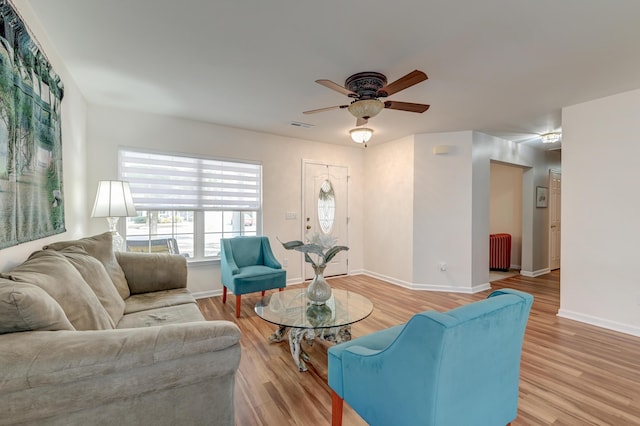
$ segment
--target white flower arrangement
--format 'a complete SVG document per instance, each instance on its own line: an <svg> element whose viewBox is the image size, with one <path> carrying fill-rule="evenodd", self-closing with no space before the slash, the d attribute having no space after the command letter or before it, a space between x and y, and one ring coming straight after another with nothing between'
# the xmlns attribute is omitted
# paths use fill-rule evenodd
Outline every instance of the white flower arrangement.
<svg viewBox="0 0 640 426"><path fill-rule="evenodd" d="M280 241L284 248L288 250L295 250L304 253L306 262L311 263L314 268L324 267L329 262L341 251L345 250L349 250L349 247L336 245L338 240L330 234L323 234L316 233L306 236L307 243L296 240L284 243Z"/></svg>

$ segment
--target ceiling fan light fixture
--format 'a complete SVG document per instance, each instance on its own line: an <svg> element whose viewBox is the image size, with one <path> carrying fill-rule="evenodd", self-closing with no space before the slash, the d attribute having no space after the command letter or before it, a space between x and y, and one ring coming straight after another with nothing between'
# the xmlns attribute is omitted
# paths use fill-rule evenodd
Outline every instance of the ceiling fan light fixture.
<svg viewBox="0 0 640 426"><path fill-rule="evenodd" d="M354 117L359 118L370 118L376 116L384 107L384 103L377 99L366 99L353 102L348 106L348 110Z"/></svg>
<svg viewBox="0 0 640 426"><path fill-rule="evenodd" d="M373 130L369 128L355 128L349 131L352 140L357 143L366 143L372 138Z"/></svg>
<svg viewBox="0 0 640 426"><path fill-rule="evenodd" d="M549 132L551 133L546 133L541 135L541 139L542 143L547 144L555 143L559 141L561 138L561 133L557 132Z"/></svg>

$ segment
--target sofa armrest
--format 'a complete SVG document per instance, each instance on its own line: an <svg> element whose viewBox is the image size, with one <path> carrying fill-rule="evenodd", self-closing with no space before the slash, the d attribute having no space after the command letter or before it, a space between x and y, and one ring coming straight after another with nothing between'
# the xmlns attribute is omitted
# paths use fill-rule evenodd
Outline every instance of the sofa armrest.
<svg viewBox="0 0 640 426"><path fill-rule="evenodd" d="M93 407L168 389L179 388L219 377L235 376L240 360L240 331L236 325L227 321L201 321L197 322L143 328L91 331L36 331L0 335L0 365L11 366L0 370L0 405L6 408L3 417L27 422L39 418L88 409Z"/></svg>
<svg viewBox="0 0 640 426"><path fill-rule="evenodd" d="M187 284L187 268L186 257L179 255L174 255L163 253L145 253L117 252L116 257L120 266L124 272L131 294L136 294L181 288L186 288Z"/></svg>

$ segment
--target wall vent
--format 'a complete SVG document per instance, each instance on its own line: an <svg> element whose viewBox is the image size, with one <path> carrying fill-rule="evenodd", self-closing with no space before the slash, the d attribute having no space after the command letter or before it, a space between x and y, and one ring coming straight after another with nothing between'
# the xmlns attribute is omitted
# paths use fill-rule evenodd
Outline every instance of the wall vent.
<svg viewBox="0 0 640 426"><path fill-rule="evenodd" d="M292 121L288 124L295 127L308 128L314 127L314 125L312 124L302 122Z"/></svg>

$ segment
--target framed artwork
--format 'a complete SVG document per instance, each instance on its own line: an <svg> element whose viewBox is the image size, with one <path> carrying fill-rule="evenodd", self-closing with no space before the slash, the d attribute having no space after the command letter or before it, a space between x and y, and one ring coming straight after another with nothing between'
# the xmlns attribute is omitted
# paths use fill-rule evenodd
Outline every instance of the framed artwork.
<svg viewBox="0 0 640 426"><path fill-rule="evenodd" d="M0 0L0 249L64 232L65 228L62 177L61 121L60 116L63 85L51 66L46 56L33 38L19 14L9 0Z"/></svg>
<svg viewBox="0 0 640 426"><path fill-rule="evenodd" d="M544 208L548 207L548 187L537 186L536 189L536 207L539 208Z"/></svg>

